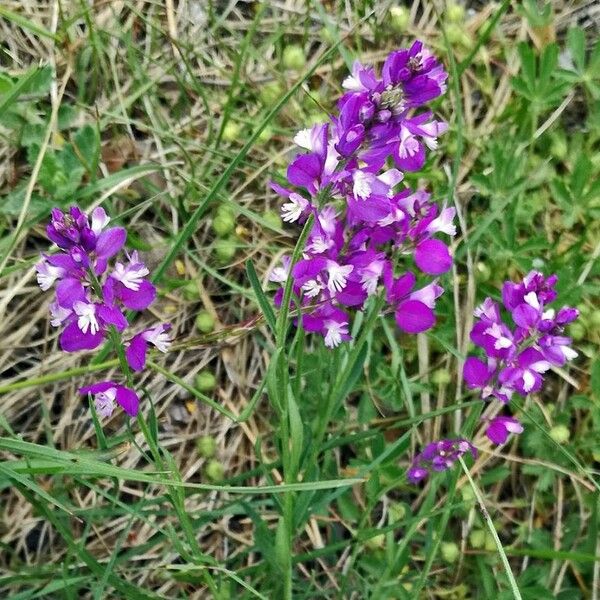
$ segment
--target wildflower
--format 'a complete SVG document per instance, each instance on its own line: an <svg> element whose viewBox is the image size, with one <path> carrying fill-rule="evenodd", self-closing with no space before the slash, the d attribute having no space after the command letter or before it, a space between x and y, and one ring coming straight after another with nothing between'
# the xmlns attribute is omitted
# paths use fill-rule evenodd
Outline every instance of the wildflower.
<svg viewBox="0 0 600 600"><path fill-rule="evenodd" d="M122 407L129 416L135 417L139 410L139 398L135 392L126 386L120 385L112 381L102 381L89 386L85 386L79 389L79 393L92 395L95 403L96 409L101 416L106 417L111 415L113 411L115 402Z"/></svg>
<svg viewBox="0 0 600 600"><path fill-rule="evenodd" d="M510 433L519 434L523 432L523 426L516 418L507 416L498 416L491 420L485 432L486 436L494 443L499 445L505 443Z"/></svg>
<svg viewBox="0 0 600 600"><path fill-rule="evenodd" d="M51 326L61 328L59 343L62 350L68 352L95 349L107 339L111 331L121 335L129 325L123 313L125 309L144 310L155 300L156 288L147 278L149 270L135 251L127 255L127 262L115 261L113 268L109 270L109 261L122 250L126 237L126 230L121 227L107 227L110 219L102 207L95 208L88 217L79 207L73 206L65 213L59 209L53 209L46 231L50 240L57 244L60 252L42 256L36 267L38 283L43 292L55 287L55 299L50 305ZM111 416L116 401L131 417L138 413L139 399L133 390L111 381L106 381L82 388L80 392L93 394L97 412L102 416ZM133 337L127 347L126 357L132 370L143 370L148 344L153 344L160 352L166 352L170 342L167 332L171 325L159 324Z"/></svg>
<svg viewBox="0 0 600 600"><path fill-rule="evenodd" d="M407 473L407 478L412 483L418 483L429 475L430 471L443 471L451 468L458 459L469 452L475 460L477 456L477 450L470 442L464 439L445 439L428 444L421 453L416 456L410 468Z"/></svg>

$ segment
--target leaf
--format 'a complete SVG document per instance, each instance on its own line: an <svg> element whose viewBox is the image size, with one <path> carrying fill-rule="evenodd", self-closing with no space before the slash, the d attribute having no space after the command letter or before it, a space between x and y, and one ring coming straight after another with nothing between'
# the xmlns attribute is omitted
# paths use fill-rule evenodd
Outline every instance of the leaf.
<svg viewBox="0 0 600 600"><path fill-rule="evenodd" d="M75 153L77 157L87 172L93 177L95 176L98 166L100 154L100 139L98 129L88 124L77 131L73 140L73 145Z"/></svg>
<svg viewBox="0 0 600 600"><path fill-rule="evenodd" d="M246 261L246 269L247 275L258 302L266 321L274 335L276 332L276 319L275 314L270 303L261 287L259 280L251 260L250 259Z"/></svg>

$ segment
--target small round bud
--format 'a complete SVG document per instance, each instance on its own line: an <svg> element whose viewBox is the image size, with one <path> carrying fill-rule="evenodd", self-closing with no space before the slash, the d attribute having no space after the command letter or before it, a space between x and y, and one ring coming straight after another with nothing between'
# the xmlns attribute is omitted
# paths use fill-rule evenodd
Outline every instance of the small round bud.
<svg viewBox="0 0 600 600"><path fill-rule="evenodd" d="M437 369L432 376L432 382L436 385L440 386L441 385L445 385L449 384L451 380L451 376L450 372L446 369Z"/></svg>
<svg viewBox="0 0 600 600"><path fill-rule="evenodd" d="M206 310L201 310L197 315L195 321L195 325L198 330L203 333L209 333L213 331L215 326L215 319L213 315Z"/></svg>
<svg viewBox="0 0 600 600"><path fill-rule="evenodd" d="M460 554L460 550L457 544L453 542L443 542L440 547L441 554L444 561L450 564L456 562Z"/></svg>
<svg viewBox="0 0 600 600"><path fill-rule="evenodd" d="M464 502L469 503L473 503L476 499L475 493L472 487L468 486L465 486L461 488L461 496Z"/></svg>
<svg viewBox="0 0 600 600"><path fill-rule="evenodd" d="M262 130L258 136L258 141L261 143L266 143L272 139L273 135L273 129L270 125L266 125Z"/></svg>
<svg viewBox="0 0 600 600"><path fill-rule="evenodd" d="M283 90L281 85L276 81L266 83L260 88L259 93L259 97L262 103L266 106L271 106L276 103L283 94Z"/></svg>
<svg viewBox="0 0 600 600"><path fill-rule="evenodd" d="M485 263L481 261L476 264L475 272L475 276L477 280L481 282L485 282L489 280L491 276L491 270L489 266Z"/></svg>
<svg viewBox="0 0 600 600"><path fill-rule="evenodd" d="M463 31L461 26L455 23L450 23L446 29L446 35L449 42L453 45L457 45L461 43L463 35Z"/></svg>
<svg viewBox="0 0 600 600"><path fill-rule="evenodd" d="M397 33L404 33L409 23L410 17L410 12L406 7L402 6L394 6L389 9L390 25L392 30Z"/></svg>
<svg viewBox="0 0 600 600"><path fill-rule="evenodd" d="M572 322L568 327L568 333L573 339L578 341L583 339L586 335L586 330L583 324L578 322Z"/></svg>
<svg viewBox="0 0 600 600"><path fill-rule="evenodd" d="M216 256L220 263L226 263L230 261L234 258L237 248L237 244L235 239L229 238L221 238L216 240L214 247Z"/></svg>
<svg viewBox="0 0 600 600"><path fill-rule="evenodd" d="M214 218L212 224L212 228L215 233L218 237L224 237L231 233L235 226L235 219L225 215L217 214Z"/></svg>
<svg viewBox="0 0 600 600"><path fill-rule="evenodd" d="M472 530L469 536L469 540L471 547L475 549L479 549L483 547L485 543L486 537L486 532L483 530Z"/></svg>
<svg viewBox="0 0 600 600"><path fill-rule="evenodd" d="M289 45L284 48L282 59L283 65L285 69L300 71L306 64L306 58L303 49L297 45Z"/></svg>
<svg viewBox="0 0 600 600"><path fill-rule="evenodd" d="M550 153L556 158L561 161L566 159L568 154L568 146L565 137L557 135L554 135L550 147Z"/></svg>
<svg viewBox="0 0 600 600"><path fill-rule="evenodd" d="M200 294L197 285L195 281L188 281L183 287L183 294L185 299L189 301L196 301L200 298Z"/></svg>
<svg viewBox="0 0 600 600"><path fill-rule="evenodd" d="M487 532L486 532L485 536L485 540L484 547L486 551L493 551L497 550L496 542L495 542L494 538L491 533Z"/></svg>
<svg viewBox="0 0 600 600"><path fill-rule="evenodd" d="M225 470L223 466L218 460L212 459L207 464L204 471L207 478L213 482L221 482L224 478Z"/></svg>
<svg viewBox="0 0 600 600"><path fill-rule="evenodd" d="M454 2L449 2L446 9L446 14L447 18L450 22L457 23L462 23L464 19L465 15L465 10L463 6Z"/></svg>
<svg viewBox="0 0 600 600"><path fill-rule="evenodd" d="M206 458L210 458L214 456L216 451L217 444L215 439L211 436L206 435L199 437L196 441L196 445L199 453L202 457Z"/></svg>
<svg viewBox="0 0 600 600"><path fill-rule="evenodd" d="M565 444L569 441L570 435L570 431L566 425L559 424L550 429L549 435L552 439L559 444Z"/></svg>
<svg viewBox="0 0 600 600"><path fill-rule="evenodd" d="M394 502L389 505L388 511L390 523L394 523L400 521L404 519L407 513L406 506L402 503L398 502Z"/></svg>
<svg viewBox="0 0 600 600"><path fill-rule="evenodd" d="M223 140L228 142L232 142L236 141L240 139L241 131L241 127L239 124L232 121L228 121L225 125L222 135Z"/></svg>
<svg viewBox="0 0 600 600"><path fill-rule="evenodd" d="M365 542L365 546L370 550L375 550L382 549L385 544L385 534L379 534L369 538Z"/></svg>
<svg viewBox="0 0 600 600"><path fill-rule="evenodd" d="M600 329L600 310L596 310L592 312L591 312L589 316L589 320L591 327L595 330Z"/></svg>
<svg viewBox="0 0 600 600"><path fill-rule="evenodd" d="M195 386L198 391L205 392L209 391L214 389L216 385L216 379L213 373L207 370L203 370L196 376L195 381Z"/></svg>

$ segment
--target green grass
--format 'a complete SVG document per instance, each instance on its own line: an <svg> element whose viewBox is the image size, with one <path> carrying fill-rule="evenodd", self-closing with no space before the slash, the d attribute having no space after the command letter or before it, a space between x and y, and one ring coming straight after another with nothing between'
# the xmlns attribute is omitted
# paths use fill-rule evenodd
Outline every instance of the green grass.
<svg viewBox="0 0 600 600"><path fill-rule="evenodd" d="M93 4L74 0L43 12L31 1L0 8L5 39L0 56L0 186L0 357L2 368L0 430L0 488L2 496L0 596L8 598L452 598L458 600L493 598L596 598L600 583L600 373L600 297L600 50L595 29L581 30L586 8L571 13L559 1L548 14L534 2L503 2L494 10L474 8L458 23L441 4L416 2L404 29L387 11L387 4L351 3L145 3ZM274 310L267 274L284 252L300 258L305 232L272 219L281 202L267 184L285 174L295 132L334 110L348 66L356 59L380 65L387 52L421 38L443 59L450 73L448 93L434 107L451 126L421 174L435 196L457 206L460 228L453 247L456 269L444 277L437 326L419 342L399 333L375 297L354 324L353 341L329 352L320 340L293 327L292 287L288 281L281 310ZM61 354L47 316L49 297L36 287L33 266L48 244L43 229L51 208L75 202L88 209L101 203L149 263L160 295L149 317L173 322L176 341L167 356L153 354L143 380L143 415L129 423L121 414L102 424L76 391L97 376L107 379L118 364L107 348L95 356ZM484 407L461 383L461 366L468 348L473 305L534 267L559 276L559 302L579 306L583 317L571 331L580 357L566 370L550 374L545 392L514 405L527 431L493 454L479 436L479 459L434 476L422 489L406 483L405 469L431 433L472 436ZM220 242L211 225L219 205L235 213L231 256L219 255ZM284 47L294 44L305 50L306 64L299 72L283 68ZM216 332L198 334L193 323L200 309L216 316ZM215 390L196 390L195 375L207 368L217 377ZM215 439L215 456L202 454L195 442L205 435ZM211 460L221 466L224 478L213 476ZM133 326L141 328L146 317L131 316Z"/></svg>

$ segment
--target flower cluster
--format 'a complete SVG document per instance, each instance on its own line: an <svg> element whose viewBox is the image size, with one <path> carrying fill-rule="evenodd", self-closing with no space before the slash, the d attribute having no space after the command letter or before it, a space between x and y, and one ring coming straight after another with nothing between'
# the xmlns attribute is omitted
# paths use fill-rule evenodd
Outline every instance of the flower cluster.
<svg viewBox="0 0 600 600"><path fill-rule="evenodd" d="M553 366L560 367L578 355L570 346L572 340L564 335L564 327L578 318L578 310L567 306L556 310L547 306L555 300L557 294L554 288L558 278L554 275L546 278L541 272L532 271L519 283L505 282L502 291L502 299L505 310L510 313L514 327L509 326L502 318L499 305L488 297L474 312L478 320L471 331L471 341L485 352L485 360L472 356L467 359L464 366L463 376L469 388L479 390L482 399L499 401L506 405L514 393L525 396L542 388L543 374ZM515 417L500 416L490 421L485 434L493 443L500 444L505 442L509 433L520 433L524 429Z"/></svg>
<svg viewBox="0 0 600 600"><path fill-rule="evenodd" d="M511 316L513 327L502 318L500 305L488 297L474 312L478 320L471 331L471 340L487 355L485 360L472 356L466 359L463 375L468 387L479 391L482 399L508 404L513 394L524 396L541 389L543 382L543 374L553 366L560 367L578 355L571 347L571 338L564 336L564 327L578 318L578 310L565 306L557 310L548 306L557 296L555 288L558 278L554 275L546 278L542 273L533 270L519 283L505 282L502 291L503 306ZM450 468L458 457L469 450L476 457L474 447L467 440L443 440L428 445L415 459L407 474L409 481L416 483L427 476L430 469L438 471ZM504 444L511 433L518 434L523 432L523 426L515 416L500 415L488 421L484 434L495 444Z"/></svg>
<svg viewBox="0 0 600 600"><path fill-rule="evenodd" d="M412 483L417 483L428 476L430 470L437 471L443 471L452 467L458 458L470 452L474 460L477 456L477 450L470 442L464 439L447 439L434 442L427 445L420 454L416 456L410 468L407 473L407 478Z"/></svg>
<svg viewBox="0 0 600 600"><path fill-rule="evenodd" d="M355 63L351 74L343 83L346 92L338 102L339 115L330 117L330 121L299 132L293 140L303 151L295 157L287 169L288 185L271 184L274 190L287 199L282 208L283 221L302 224L313 214L314 219L302 257L292 268L293 290L302 310L302 325L306 331L321 333L327 347L335 347L350 337L350 310L360 310L369 296L374 295L381 283L401 331L417 334L430 328L435 324L434 304L442 291L435 278L451 268L452 261L447 245L434 237L438 233L454 236L454 208L437 206L427 191L402 188L403 172L420 170L426 158L425 148L436 149L438 136L447 129L446 124L433 118L430 111L418 112L419 108L444 93L447 74L437 59L418 41L409 48L392 52L386 59L379 78L372 68ZM270 280L283 285L290 273L290 257L284 257L282 265L271 272ZM398 271L397 256L412 256L419 277L410 270ZM283 289L274 297L277 304L281 302Z"/></svg>
<svg viewBox="0 0 600 600"><path fill-rule="evenodd" d="M52 210L51 220L46 229L48 238L59 247L58 253L42 255L42 259L36 266L37 280L42 290L46 291L55 285L55 301L50 305L51 325L62 329L59 338L60 347L67 352L95 349L109 338L120 344L128 324L124 310L143 311L154 301L156 294L155 286L145 278L150 273L135 251L126 255L126 262L115 261L113 267L109 268L109 261L119 253L126 240L126 230L121 227L107 227L110 219L101 207L95 208L89 217L76 206L72 206L66 214L56 208ZM97 412L104 417L111 416L116 401L130 416L135 416L139 408L139 398L133 389L111 381L104 381L79 389L82 394L93 394ZM170 328L169 324L160 324L135 335L127 342L124 353L130 370L140 371L145 367L147 347L151 344L165 353L170 343L167 333Z"/></svg>

